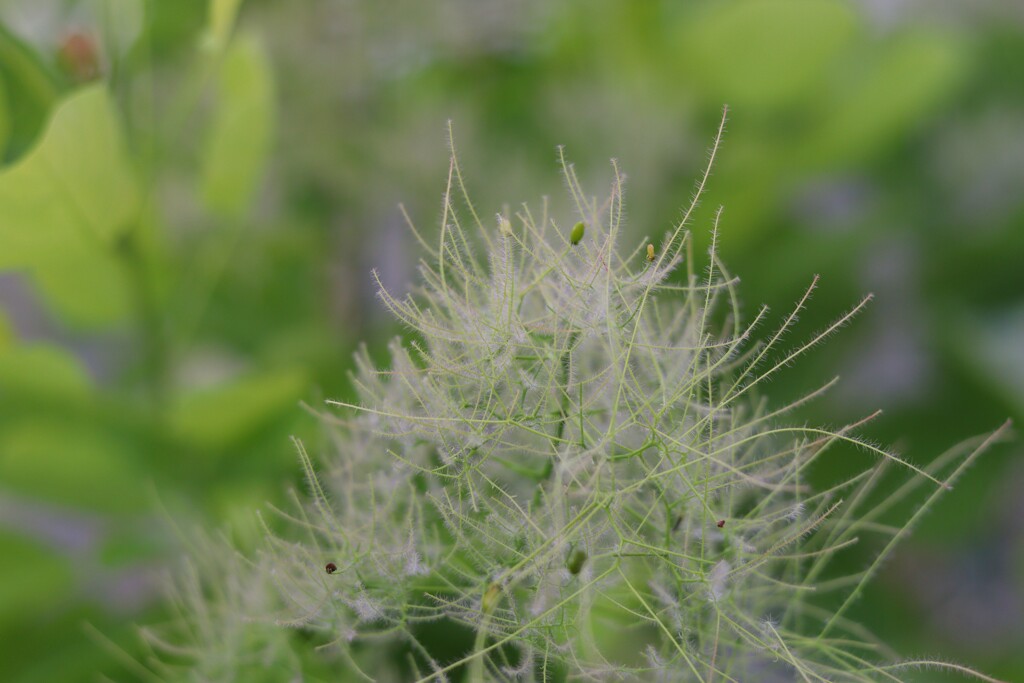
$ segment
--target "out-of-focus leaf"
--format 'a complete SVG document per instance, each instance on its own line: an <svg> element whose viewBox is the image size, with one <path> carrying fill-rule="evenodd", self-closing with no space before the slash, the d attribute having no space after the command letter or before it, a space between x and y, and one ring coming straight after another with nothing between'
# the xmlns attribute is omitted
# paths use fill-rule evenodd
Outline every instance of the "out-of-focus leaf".
<svg viewBox="0 0 1024 683"><path fill-rule="evenodd" d="M112 654L109 649L99 646L95 638L90 638L83 629L83 622L93 626L105 637L116 643L123 651L139 657L134 651L138 646L137 631L128 630L130 620L110 618L103 614L86 612L81 616L77 613L67 614L66 618L58 622L44 617L38 629L32 629L28 632L42 633L34 643L12 642L7 648L15 662L20 659L21 666L15 668L14 680L18 683L51 683L58 680L64 683L87 683L97 680L97 672L103 672L114 680L135 680L118 671L119 655ZM56 642L61 643L60 657L50 656L46 646ZM40 648L35 652L21 645L31 645ZM21 620L23 628L27 620Z"/></svg>
<svg viewBox="0 0 1024 683"><path fill-rule="evenodd" d="M76 257L70 255L59 264L35 270L35 281L51 307L65 320L86 325L99 325L121 319L130 308L128 288L123 267L112 255L100 252Z"/></svg>
<svg viewBox="0 0 1024 683"><path fill-rule="evenodd" d="M0 173L0 206L3 210L0 236L15 249L4 251L2 265L34 265L44 262L50 250L59 250L70 235L80 233L93 245L108 246L134 222L138 213L139 199L134 177L127 158L119 121L106 90L101 86L90 86L72 94L60 104L39 145L25 159Z"/></svg>
<svg viewBox="0 0 1024 683"><path fill-rule="evenodd" d="M92 0L95 6L93 10L103 31L108 48L118 54L122 54L128 51L138 38L142 29L144 17L144 9L142 0Z"/></svg>
<svg viewBox="0 0 1024 683"><path fill-rule="evenodd" d="M75 83L88 83L98 79L101 71L101 61L100 48L92 34L84 31L76 31L66 34L62 40L57 52L57 62L66 78Z"/></svg>
<svg viewBox="0 0 1024 683"><path fill-rule="evenodd" d="M13 424L6 424L0 432L0 481L24 495L103 512L116 513L136 512L148 503L135 466L138 455L129 450L127 445L99 427L87 423L40 417L36 419L22 419Z"/></svg>
<svg viewBox="0 0 1024 683"><path fill-rule="evenodd" d="M233 30L242 0L210 0L207 29L205 40L205 47L215 52L222 50L227 43Z"/></svg>
<svg viewBox="0 0 1024 683"><path fill-rule="evenodd" d="M8 318L2 309L0 312L0 353L5 352L13 343L15 339L13 331L12 332Z"/></svg>
<svg viewBox="0 0 1024 683"><path fill-rule="evenodd" d="M905 35L869 56L862 78L845 84L831 117L819 133L808 140L807 148L814 158L831 166L841 163L858 162L878 150L888 148L896 138L925 119L930 111L957 86L966 70L963 44L953 36L922 31Z"/></svg>
<svg viewBox="0 0 1024 683"><path fill-rule="evenodd" d="M252 514L252 510L263 508L268 502L279 498L281 492L262 482L247 480L240 481L229 478L218 484L215 491L210 491L210 507L216 519L223 521L223 528L230 529L232 540L242 546L257 547L266 532L257 516Z"/></svg>
<svg viewBox="0 0 1024 683"><path fill-rule="evenodd" d="M739 2L715 3L697 20L687 24L680 44L685 59L680 64L687 72L686 77L698 81L712 96L743 107L761 107L781 105L802 97L829 72L834 57L847 47L857 28L857 18L847 3L830 0L810 2L806 0L747 0Z"/></svg>
<svg viewBox="0 0 1024 683"><path fill-rule="evenodd" d="M2 72L0 72L0 160L4 159L4 153L11 136L12 120L10 109L10 105L4 78Z"/></svg>
<svg viewBox="0 0 1024 683"><path fill-rule="evenodd" d="M8 124L7 136L0 134L0 138L5 138L7 144L0 144L0 162L20 155L34 140L45 122L46 116L59 94L56 80L43 64L34 51L0 24L0 85L5 90L6 106L0 105L0 110L4 110Z"/></svg>
<svg viewBox="0 0 1024 683"><path fill-rule="evenodd" d="M306 386L306 372L299 370L283 370L244 378L213 388L182 397L173 409L172 423L181 437L205 447L221 448L251 435L285 412L295 408Z"/></svg>
<svg viewBox="0 0 1024 683"><path fill-rule="evenodd" d="M69 96L58 107L40 143L20 161L0 173L0 241L5 247L0 253L0 268L25 267L38 276L45 292L53 305L83 323L102 323L120 316L127 310L126 289L119 282L123 276L113 256L116 240L132 228L138 217L140 201L137 185L127 156L120 123L106 90L101 86L86 87Z"/></svg>
<svg viewBox="0 0 1024 683"><path fill-rule="evenodd" d="M959 355L975 371L981 374L987 383L996 388L998 393L1004 395L1018 411L1024 412L1024 323L1024 307L1019 307L997 316L966 320L962 324L949 326Z"/></svg>
<svg viewBox="0 0 1024 683"><path fill-rule="evenodd" d="M23 345L10 347L0 350L0 390L6 394L16 394L40 396L83 398L88 396L91 390L91 382L78 360L71 354L55 346L43 345L27 346Z"/></svg>
<svg viewBox="0 0 1024 683"><path fill-rule="evenodd" d="M72 570L66 559L30 540L5 531L0 531L0 628L7 624L26 621L26 617L40 614L60 604L66 597L74 585Z"/></svg>
<svg viewBox="0 0 1024 683"><path fill-rule="evenodd" d="M273 91L270 64L262 44L255 36L248 35L235 38L225 55L219 70L217 104L206 143L202 177L202 193L208 207L224 215L237 216L245 210L263 173L269 148L273 121Z"/></svg>

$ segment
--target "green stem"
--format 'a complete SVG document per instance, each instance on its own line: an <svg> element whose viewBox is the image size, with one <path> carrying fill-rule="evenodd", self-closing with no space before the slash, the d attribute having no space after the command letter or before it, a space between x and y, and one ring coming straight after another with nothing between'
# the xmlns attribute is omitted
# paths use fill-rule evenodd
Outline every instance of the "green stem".
<svg viewBox="0 0 1024 683"><path fill-rule="evenodd" d="M154 286L139 239L138 228L127 232L118 243L117 252L126 270L134 302L137 329L142 349L144 374L151 405L156 414L161 414L169 393L169 350Z"/></svg>
<svg viewBox="0 0 1024 683"><path fill-rule="evenodd" d="M489 615L487 615L477 631L473 648L474 658L471 660L468 675L468 683L484 683L484 660L485 656L484 652L489 631Z"/></svg>
<svg viewBox="0 0 1024 683"><path fill-rule="evenodd" d="M568 419L568 408L571 400L568 391L568 382L571 369L572 351L576 344L579 336L579 332L572 332L569 336L566 348L559 361L561 371L559 381L559 388L561 395L559 406L559 412L560 418L557 424L555 436L553 442L557 451L557 445L562 441ZM534 508L539 506L543 483L551 478L554 468L554 456L546 462L543 469L539 474L538 482L533 501ZM582 439L582 417L581 419L581 443Z"/></svg>
<svg viewBox="0 0 1024 683"><path fill-rule="evenodd" d="M497 583L491 583L485 591L481 603L481 611L482 617L480 626L477 630L474 642L472 658L469 663L467 683L484 683L485 661L491 616L501 596L501 586Z"/></svg>

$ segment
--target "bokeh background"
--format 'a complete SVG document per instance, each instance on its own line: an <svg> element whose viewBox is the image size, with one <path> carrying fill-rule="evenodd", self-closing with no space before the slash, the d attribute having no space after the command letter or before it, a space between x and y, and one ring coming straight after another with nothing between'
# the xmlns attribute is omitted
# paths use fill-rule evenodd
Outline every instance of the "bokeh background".
<svg viewBox="0 0 1024 683"><path fill-rule="evenodd" d="M692 226L698 244L707 245L712 210L722 204L721 256L742 279L747 314L768 303L778 322L816 272L823 281L797 331L806 335L828 323L870 290L878 298L856 323L773 382L768 393L784 401L840 373L841 386L800 418L839 426L884 408L866 433L922 464L964 438L995 428L1009 416L1024 424L1024 5L1017 0L698 0L690 2L611 0L0 0L0 680L24 682L135 680L136 625L163 619L159 577L186 552L195 529L219 529L242 545L252 541L252 511L301 482L289 434L320 444L318 424L300 404L347 397L351 351L363 340L377 355L397 329L375 302L371 267L396 290L406 287L419 254L404 225L399 201L427 235L436 230L447 167L447 121L451 119L470 192L483 214L546 196L566 208L555 148L562 144L592 193L605 193L614 156L628 175L627 216L635 238L661 235L687 203L724 103L730 106L729 126L709 193ZM984 458L903 545L854 614L903 653L950 657L1012 682L1024 678L1024 447L1012 440ZM852 570L864 565L871 547L846 559Z"/></svg>

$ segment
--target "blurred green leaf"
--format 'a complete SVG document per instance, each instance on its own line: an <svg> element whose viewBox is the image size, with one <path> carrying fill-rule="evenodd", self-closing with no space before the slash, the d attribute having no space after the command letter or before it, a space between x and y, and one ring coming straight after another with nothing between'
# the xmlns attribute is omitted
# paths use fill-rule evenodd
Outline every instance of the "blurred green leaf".
<svg viewBox="0 0 1024 683"><path fill-rule="evenodd" d="M858 26L857 18L848 4L832 0L747 0L742 2L714 3L705 14L686 24L681 44L689 77L698 81L712 97L736 105L749 108L779 106L801 98L828 73L836 56L847 47Z"/></svg>
<svg viewBox="0 0 1024 683"><path fill-rule="evenodd" d="M13 123L10 109L10 105L4 78L2 72L0 72L0 160L4 159L4 153L10 140Z"/></svg>
<svg viewBox="0 0 1024 683"><path fill-rule="evenodd" d="M79 362L73 355L58 347L47 345L19 345L0 350L0 390L9 395L16 394L39 396L85 398L91 393L91 381Z"/></svg>
<svg viewBox="0 0 1024 683"><path fill-rule="evenodd" d="M1024 322L1024 305L994 315L971 318L964 317L959 324L949 325L946 331L951 340L954 350L968 368L1000 395L1005 397L1018 413L1024 413Z"/></svg>
<svg viewBox="0 0 1024 683"><path fill-rule="evenodd" d="M108 246L134 222L138 214L139 196L126 154L119 121L105 87L91 86L73 93L60 104L40 144L24 159L0 173L0 206L3 218L0 224L0 240L14 248L5 250L0 264L33 266L46 261L49 251L65 248L69 236L81 234L92 245Z"/></svg>
<svg viewBox="0 0 1024 683"><path fill-rule="evenodd" d="M951 35L921 31L905 35L874 51L859 78L846 81L834 106L834 111L817 135L811 136L805 144L809 154L820 163L834 166L840 163L859 162L880 149L889 148L898 137L914 126L920 126L941 99L953 90L966 72L964 46Z"/></svg>
<svg viewBox="0 0 1024 683"><path fill-rule="evenodd" d="M118 667L119 657L111 653L109 649L98 646L95 638L88 638L82 624L94 626L106 637L117 643L119 647L137 657L138 641L134 626L126 622L123 617L119 620L88 612L72 612L59 622L45 618L34 632L40 634L36 643L12 642L8 649L16 652L12 659L21 659L21 667L13 680L19 683L50 683L57 681L64 683L94 683L97 679L97 672L102 671L113 680L138 680L121 673ZM55 642L61 643L59 657L51 656L46 646ZM36 646L37 652L24 646Z"/></svg>
<svg viewBox="0 0 1024 683"><path fill-rule="evenodd" d="M40 416L20 419L17 423L7 424L0 434L0 480L24 495L103 512L124 513L137 511L148 502L140 483L134 460L139 459L125 443L111 434L101 425L92 425L84 421L71 421L55 417Z"/></svg>
<svg viewBox="0 0 1024 683"><path fill-rule="evenodd" d="M204 390L181 398L172 410L172 423L180 436L202 446L222 448L249 436L286 411L293 410L307 385L307 377L304 371L292 369L251 376L211 389Z"/></svg>
<svg viewBox="0 0 1024 683"><path fill-rule="evenodd" d="M216 52L220 52L227 43L235 24L242 0L210 0L208 7L208 17L207 30L204 43L206 47Z"/></svg>
<svg viewBox="0 0 1024 683"><path fill-rule="evenodd" d="M120 263L110 254L96 252L91 254L67 255L67 259L55 259L53 265L38 269L35 273L35 281L51 307L66 321L92 326L105 324L123 318L130 306L128 285Z"/></svg>
<svg viewBox="0 0 1024 683"><path fill-rule="evenodd" d="M72 569L64 558L28 539L0 530L0 628L11 623L25 622L26 618L38 615L57 606L65 599L73 585Z"/></svg>
<svg viewBox="0 0 1024 683"><path fill-rule="evenodd" d="M218 79L218 100L206 145L202 176L202 194L208 206L221 214L237 216L244 212L262 175L268 155L273 121L273 91L270 64L262 43L252 35L235 38L221 63Z"/></svg>
<svg viewBox="0 0 1024 683"><path fill-rule="evenodd" d="M119 54L127 52L139 37L143 27L145 11L142 0L92 0L95 6L94 11L102 25L105 41L109 49Z"/></svg>
<svg viewBox="0 0 1024 683"><path fill-rule="evenodd" d="M38 277L51 304L80 323L97 323L117 318L127 310L126 293L114 255L116 240L133 227L139 215L140 196L125 149L120 123L105 88L91 85L70 95L58 107L39 145L21 160L0 173L0 241L5 247L0 254L0 268L26 267Z"/></svg>
<svg viewBox="0 0 1024 683"><path fill-rule="evenodd" d="M0 24L0 89L5 90L0 99L6 99L5 105L0 105L0 119L7 118L7 131L6 144L0 144L0 162L18 156L33 142L45 122L46 116L59 94L57 81L31 48ZM0 133L0 140L6 137Z"/></svg>
<svg viewBox="0 0 1024 683"><path fill-rule="evenodd" d="M0 352L6 351L15 341L15 336L7 316L3 310L0 310Z"/></svg>

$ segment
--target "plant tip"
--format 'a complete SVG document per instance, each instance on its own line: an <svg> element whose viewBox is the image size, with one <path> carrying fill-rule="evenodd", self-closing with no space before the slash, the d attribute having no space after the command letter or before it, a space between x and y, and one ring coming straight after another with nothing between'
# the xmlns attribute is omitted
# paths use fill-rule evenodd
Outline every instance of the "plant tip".
<svg viewBox="0 0 1024 683"><path fill-rule="evenodd" d="M500 234L504 236L512 236L512 229L510 221L504 216L498 213L498 226Z"/></svg>

